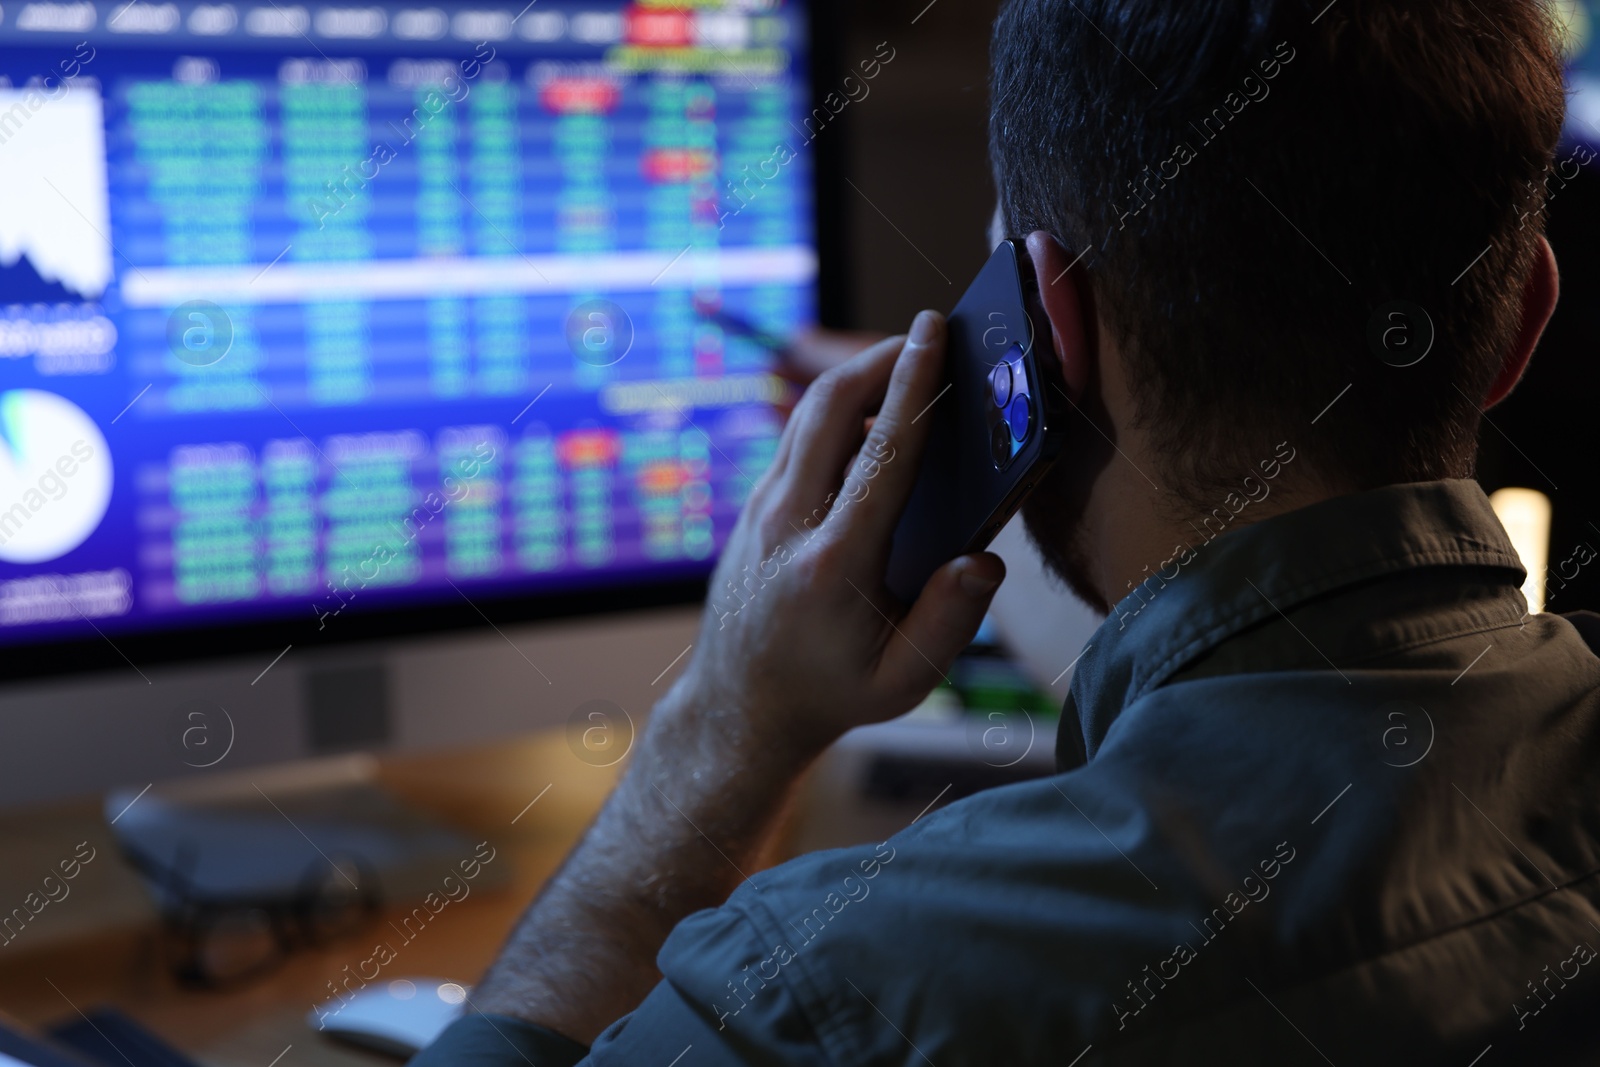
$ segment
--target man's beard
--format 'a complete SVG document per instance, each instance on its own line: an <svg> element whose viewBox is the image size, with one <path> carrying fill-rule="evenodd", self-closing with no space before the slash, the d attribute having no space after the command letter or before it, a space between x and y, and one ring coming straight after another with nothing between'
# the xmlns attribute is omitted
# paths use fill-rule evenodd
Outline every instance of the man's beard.
<svg viewBox="0 0 1600 1067"><path fill-rule="evenodd" d="M1110 614L1111 604L1092 580L1091 555L1085 517L1089 495L1096 475L1110 457L1111 449L1086 423L1086 417L1079 412L1067 412L1070 429L1059 459L1021 506L1025 528L1048 569L1085 603L1102 615Z"/></svg>

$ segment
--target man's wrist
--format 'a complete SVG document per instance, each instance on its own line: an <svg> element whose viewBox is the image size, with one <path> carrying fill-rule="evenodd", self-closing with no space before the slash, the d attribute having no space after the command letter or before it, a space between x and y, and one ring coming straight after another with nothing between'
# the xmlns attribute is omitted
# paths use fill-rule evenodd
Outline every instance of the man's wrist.
<svg viewBox="0 0 1600 1067"><path fill-rule="evenodd" d="M671 732L677 745L690 745L721 768L757 768L785 783L797 779L837 739L840 733L821 724L798 720L772 699L766 699L748 690L702 680L692 666L674 685L652 711L651 723Z"/></svg>
<svg viewBox="0 0 1600 1067"><path fill-rule="evenodd" d="M711 690L692 684L677 684L656 706L622 786L649 807L664 807L663 820L691 823L697 831L730 856L757 850L796 783L826 745L817 741L793 737L748 707L729 707Z"/></svg>

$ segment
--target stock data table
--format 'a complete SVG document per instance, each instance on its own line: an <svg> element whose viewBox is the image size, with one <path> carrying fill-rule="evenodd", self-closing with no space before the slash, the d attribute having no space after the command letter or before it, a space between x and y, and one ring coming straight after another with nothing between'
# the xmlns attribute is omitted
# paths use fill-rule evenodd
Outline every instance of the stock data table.
<svg viewBox="0 0 1600 1067"><path fill-rule="evenodd" d="M22 4L1 41L10 78L0 105L27 108L28 71L78 65L5 145L31 179L10 178L0 212L0 459L9 458L0 500L0 637L92 619L111 630L168 619L240 619L302 613L316 626L358 599L476 587L529 592L590 577L702 573L774 450L781 390L769 353L727 323L781 336L814 320L816 275L804 20L797 8L541 4L533 11L146 4ZM57 440L89 451L58 501L48 491ZM66 9L92 9L92 25L66 26ZM93 509L88 474L113 487Z"/></svg>

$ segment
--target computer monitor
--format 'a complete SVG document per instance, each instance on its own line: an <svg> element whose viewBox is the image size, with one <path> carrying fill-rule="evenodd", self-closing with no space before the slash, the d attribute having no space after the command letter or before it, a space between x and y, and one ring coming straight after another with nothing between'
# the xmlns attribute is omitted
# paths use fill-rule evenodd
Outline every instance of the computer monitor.
<svg viewBox="0 0 1600 1067"><path fill-rule="evenodd" d="M131 665L218 652L285 648L695 597L745 497L774 452L784 385L756 334L786 336L820 315L817 134L830 112L813 108L813 10L793 0L416 2L6 0L0 25L0 677Z"/></svg>
<svg viewBox="0 0 1600 1067"><path fill-rule="evenodd" d="M1574 155L1562 154L1555 167L1557 181L1570 181L1576 171L1571 167L1593 162L1593 151L1600 148L1600 4L1593 0L1563 0L1551 7L1561 31L1567 67L1568 101L1563 133L1564 148L1580 150Z"/></svg>

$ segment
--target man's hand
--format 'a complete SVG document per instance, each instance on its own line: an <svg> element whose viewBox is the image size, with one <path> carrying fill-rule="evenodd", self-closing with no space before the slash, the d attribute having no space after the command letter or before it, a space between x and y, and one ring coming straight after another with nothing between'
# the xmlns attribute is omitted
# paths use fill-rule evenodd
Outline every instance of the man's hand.
<svg viewBox="0 0 1600 1067"><path fill-rule="evenodd" d="M897 605L882 584L892 537L913 485L931 420L922 417L938 399L945 337L942 317L924 311L908 338L886 340L822 376L810 389L783 433L773 465L755 488L719 563L692 662L654 712L626 773L583 840L531 907L475 994L473 1011L517 1015L585 1043L639 1003L658 979L654 956L673 927L690 912L720 904L753 867L800 773L829 743L854 726L888 719L910 709L932 688L975 633L1004 569L997 556L983 554L954 561L935 574L913 606Z"/></svg>
<svg viewBox="0 0 1600 1067"><path fill-rule="evenodd" d="M890 337L823 375L810 387L786 428L773 464L752 493L713 578L694 658L674 688L669 704L689 704L725 717L757 737L808 759L851 727L898 717L922 699L972 638L1005 571L997 556L985 554L956 560L935 574L909 611L886 592L883 583L892 537L917 477L919 460L933 419L924 416L938 400L945 349L944 318L926 311L917 318L909 338Z"/></svg>

